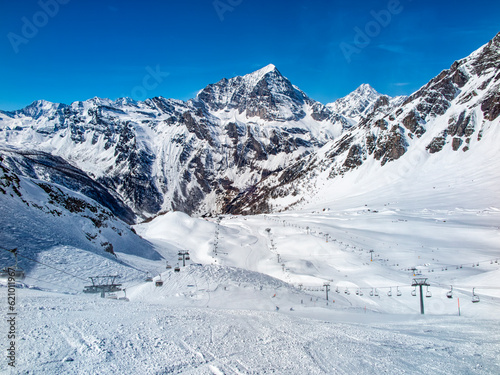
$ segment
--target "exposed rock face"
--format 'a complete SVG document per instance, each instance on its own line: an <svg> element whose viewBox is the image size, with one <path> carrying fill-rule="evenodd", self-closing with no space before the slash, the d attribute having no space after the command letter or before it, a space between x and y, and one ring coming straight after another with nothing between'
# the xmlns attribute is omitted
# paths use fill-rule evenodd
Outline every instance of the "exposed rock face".
<svg viewBox="0 0 500 375"><path fill-rule="evenodd" d="M492 93L489 97L485 99L481 105L481 109L484 113L485 118L493 122L500 114L500 91ZM497 88L500 89L500 85L498 85Z"/></svg>
<svg viewBox="0 0 500 375"><path fill-rule="evenodd" d="M402 121L403 124L405 128L407 128L410 132L415 134L419 138L424 134L426 130L419 122L420 118L416 111L411 111Z"/></svg>

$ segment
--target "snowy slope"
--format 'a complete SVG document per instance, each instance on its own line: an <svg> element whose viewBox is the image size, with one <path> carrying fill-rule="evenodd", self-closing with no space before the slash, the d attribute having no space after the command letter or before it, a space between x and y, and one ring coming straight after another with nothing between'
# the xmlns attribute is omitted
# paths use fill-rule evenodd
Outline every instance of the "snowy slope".
<svg viewBox="0 0 500 375"><path fill-rule="evenodd" d="M1 207L0 224L2 228L0 239L2 268L14 264L13 255L3 250L17 248L20 252L19 264L27 274L26 282L37 287L73 292L81 292L84 284L88 283L88 277L103 273L121 274L127 278L145 274L135 270L123 260L136 258L154 260L162 259L150 243L136 235L126 223L114 216L110 210L84 195L57 184L19 175L8 167L3 153L0 157L0 203ZM44 267L32 260L63 268L71 274L78 271L80 279L70 284L72 277L64 273L54 274L53 269Z"/></svg>
<svg viewBox="0 0 500 375"><path fill-rule="evenodd" d="M130 302L100 298L96 295L67 295L18 288L19 312L18 371L34 370L38 373L162 373L215 374L261 373L296 374L308 373L370 374L374 372L436 374L498 373L500 291L496 285L500 271L499 263L484 262L498 255L498 226L498 211L444 213L436 210L406 212L396 201L385 207L366 206L353 198L342 208L251 217L226 216L219 222L193 218L181 213L169 213L136 227L137 232L148 237L171 264L175 262L178 249L189 249L192 259L179 273L164 268L165 262L130 258L131 263L156 275L153 281L163 280L161 288L144 281L143 275L129 273L124 286ZM424 298L426 315L420 315L418 297L411 296L412 265L428 279L432 298ZM90 267L86 259L75 257L52 265L75 271L80 267L90 273L101 265ZM70 292L75 281L53 271L52 289ZM476 287L481 303L471 302L471 287ZM326 281L331 285L328 304L323 285ZM32 273L41 278L43 269L41 265ZM453 299L445 297L453 284ZM460 318L457 309L458 298L462 309ZM372 263L368 249L375 249ZM213 246L216 237L218 243L216 253ZM464 267L457 269L451 266L459 263ZM369 296L373 289L379 296ZM457 240L462 246L456 251ZM4 362L1 369L8 371Z"/></svg>

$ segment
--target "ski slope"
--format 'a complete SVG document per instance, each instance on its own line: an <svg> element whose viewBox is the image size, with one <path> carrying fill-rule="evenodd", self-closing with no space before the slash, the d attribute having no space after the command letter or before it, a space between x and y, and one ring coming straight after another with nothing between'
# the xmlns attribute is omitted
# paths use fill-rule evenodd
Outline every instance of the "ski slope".
<svg viewBox="0 0 500 375"><path fill-rule="evenodd" d="M347 193L339 199L324 198L297 211L255 216L223 216L219 218L193 218L180 212L170 212L133 228L163 259L145 258L136 252L116 252L116 260L72 246L55 245L41 252L37 259L42 263L30 268L24 288L17 289L19 335L17 340L18 360L15 371L7 367L6 361L0 362L0 370L5 373L68 374L109 374L114 373L173 374L348 374L399 373L418 374L491 374L500 372L500 322L498 314L500 303L499 205L482 194L472 194L466 204L457 206L453 195L443 192L441 200L427 194L431 181L410 185L408 196L398 192L400 185L384 190ZM110 299L81 293L87 277L99 274L120 274L124 290L116 295L131 300ZM424 297L425 315L420 315L419 296L411 296L414 277L428 277L430 298ZM181 250L189 250L191 260L183 267L176 254ZM474 185L464 181L459 188L473 190ZM480 299L480 303L472 303L472 288ZM166 267L167 263L175 267L179 262L180 273ZM145 282L147 273L153 276L154 282ZM453 299L445 296L453 285ZM3 318L0 330L6 332L6 322ZM446 189L446 179L436 189ZM330 287L327 301L325 283Z"/></svg>

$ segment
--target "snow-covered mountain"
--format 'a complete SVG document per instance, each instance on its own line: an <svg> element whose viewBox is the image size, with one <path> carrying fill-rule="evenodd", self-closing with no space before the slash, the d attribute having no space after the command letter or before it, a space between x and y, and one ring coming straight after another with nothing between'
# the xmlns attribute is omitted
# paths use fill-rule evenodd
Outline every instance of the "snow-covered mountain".
<svg viewBox="0 0 500 375"><path fill-rule="evenodd" d="M339 178L363 166L374 171L398 159L407 160L416 151L439 158L440 150L466 151L468 155L483 153L481 138L495 136L498 119L498 47L500 35L467 58L458 61L408 98L381 95L368 85L363 85L346 97L326 106L311 99L282 75L274 65L269 65L253 73L220 81L201 90L195 98L186 102L158 97L139 102L128 99L109 100L96 98L68 105L37 101L20 111L0 113L0 144L7 148L43 151L62 158L80 170L141 217L148 217L161 211L178 210L197 215L209 214L267 212L273 207L281 209L288 207L289 203L312 199L318 191L319 181ZM37 177L50 179L49 173Z"/></svg>
<svg viewBox="0 0 500 375"><path fill-rule="evenodd" d="M154 260L161 259L150 243L139 237L123 220L131 219L132 212L100 186L82 173L58 158L41 153L28 154L2 150L0 154L0 200L1 208L0 223L2 227L1 240L3 248L15 248L22 247L24 256L36 256L45 250L60 245L71 246L99 256L113 259L116 250L121 253L135 255ZM34 265L23 262L23 267ZM0 257L4 262L5 254L1 253Z"/></svg>
<svg viewBox="0 0 500 375"><path fill-rule="evenodd" d="M500 373L498 354L500 346L498 312L500 303L498 250L499 246L500 40L500 33L488 44L454 64L405 100L376 96L367 86L350 96L352 111L334 110L310 99L271 66L208 86L189 102L155 97L146 101L93 99L68 105L39 101L17 112L0 112L0 260L2 267L15 265L11 249L16 248L26 277L15 291L14 309L20 318L15 329L16 371L51 373L284 373L288 374L343 373ZM106 299L81 291L95 275L121 275L122 290ZM178 210L197 214L273 212L268 215L222 215L215 218L193 218ZM418 298L414 277L426 279L425 298ZM188 265L177 268L179 252L189 249ZM1 320L0 331L11 333L13 318ZM156 216L132 227L127 225L149 216Z"/></svg>
<svg viewBox="0 0 500 375"><path fill-rule="evenodd" d="M61 157L116 194L140 216L154 215L160 211L173 209L196 214L225 212L230 209L232 200L253 186L264 177L282 170L344 132L351 124L346 118L333 112L323 105L310 99L279 72L272 64L246 76L223 80L200 91L196 98L186 102L158 97L139 103L126 98L114 101L96 98L67 105L38 101L19 111L2 113L0 121L0 142L6 147L44 151Z"/></svg>
<svg viewBox="0 0 500 375"><path fill-rule="evenodd" d="M353 192L352 188L367 189L363 184L364 176L377 175L380 186L393 183L402 177L412 182L416 176L421 175L428 179L437 179L444 173L474 175L486 162L499 170L498 159L498 146L500 115L500 33L494 39L467 57L454 63L399 105L392 105L390 100L385 100L385 105L373 105L371 111L365 112L358 124L345 130L342 136L330 141L317 152L303 158L288 168L263 180L250 194L241 196L237 204L252 213L265 201L273 210L284 209L333 194L332 182L337 189ZM375 100L376 94L364 85L352 98L368 97L379 102L382 96ZM486 193L482 188L490 188L490 181L499 181L499 173L493 172L484 186L478 186L476 194ZM432 174L425 168L432 164ZM371 107L367 98L361 108L366 104ZM352 103L361 103L356 98ZM493 198L484 194L487 200ZM373 187L373 177L369 185Z"/></svg>
<svg viewBox="0 0 500 375"><path fill-rule="evenodd" d="M380 107L387 106L394 107L399 105L407 98L404 96L400 96L392 98L386 95L381 94L368 84L361 84L356 90L344 97L339 99L334 102L327 104L327 107L334 112L353 120L357 123L372 112Z"/></svg>

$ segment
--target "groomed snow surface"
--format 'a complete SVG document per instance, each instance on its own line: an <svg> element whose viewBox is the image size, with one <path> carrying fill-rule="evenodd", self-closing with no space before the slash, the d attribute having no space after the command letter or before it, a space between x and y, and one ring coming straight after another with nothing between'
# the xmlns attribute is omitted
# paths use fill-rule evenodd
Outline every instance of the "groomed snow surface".
<svg viewBox="0 0 500 375"><path fill-rule="evenodd" d="M118 261L70 246L53 246L40 253L38 261L82 278L77 279L39 264L30 268L25 287L17 289L17 310L16 369L9 368L5 356L0 363L2 373L49 374L256 374L489 374L500 373L500 299L499 208L473 206L482 202L469 200L467 207L452 207L444 201L432 208L424 201L390 200L390 193L379 198L359 196L290 213L243 217L225 216L220 219L196 219L174 211L135 227L136 232L152 243L164 259L160 261L118 252ZM98 294L81 294L87 276L120 273L129 302L119 299L125 292L118 292L115 299L101 299ZM419 297L411 295L414 272L428 278L431 298L424 298L425 315L420 314ZM179 250L189 250L191 258L184 268L177 254ZM6 317L7 288L2 288L2 314ZM6 319L2 319L1 329L4 347L8 330ZM148 271L155 281L163 280L161 288L144 280ZM472 287L480 298L480 303L472 303ZM453 284L453 298L445 297ZM326 301L325 282L331 285ZM180 272L173 271L179 262ZM458 317L458 300L462 311Z"/></svg>
<svg viewBox="0 0 500 375"><path fill-rule="evenodd" d="M25 238L18 251L40 263L20 258L20 265L28 271L24 286L16 290L16 369L9 368L6 354L0 362L0 372L16 374L265 374L500 374L500 251L500 204L496 191L499 171L486 163L480 170L464 160L460 171L428 164L425 173L410 180L398 170L390 185L368 174L327 181L314 201L297 211L255 216L226 216L210 219L192 218L180 212L170 212L133 228L142 237L115 247L117 258L96 249L80 235L76 218L65 226L63 218L37 216L25 205L4 199L1 246L11 246ZM117 292L115 300L81 292L90 276L118 274L126 292ZM2 287L0 331L5 354L7 347L7 288ZM429 288L423 287L425 315L420 315L419 296L412 296L414 277L428 277ZM189 250L190 259L184 267L178 257L179 250ZM133 236L122 227L120 240ZM481 302L472 303L473 290ZM148 272L155 282L145 282ZM10 256L2 251L2 263ZM325 284L330 284L327 301ZM451 299L445 295L453 287Z"/></svg>

